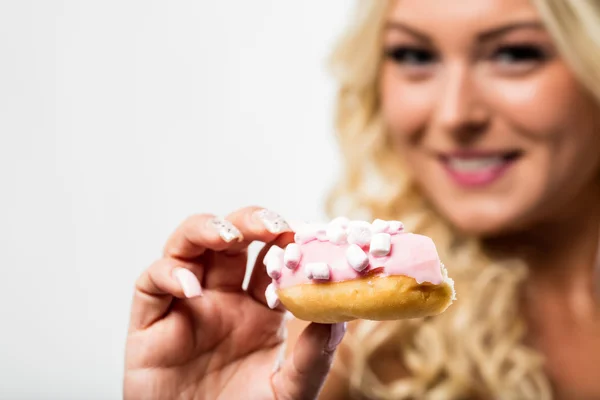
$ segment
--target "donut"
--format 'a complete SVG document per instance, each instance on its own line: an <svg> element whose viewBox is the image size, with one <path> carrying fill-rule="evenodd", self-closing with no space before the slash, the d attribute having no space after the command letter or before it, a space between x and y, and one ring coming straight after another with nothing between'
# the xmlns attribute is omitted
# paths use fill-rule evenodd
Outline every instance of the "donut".
<svg viewBox="0 0 600 400"><path fill-rule="evenodd" d="M381 321L424 317L437 315L445 311L455 299L454 285L438 255L434 242L427 236L406 232L401 222L377 219L371 223L339 217L326 224L307 223L295 228L294 242L284 248L272 245L263 259L267 273L272 280L265 292L266 302L271 309L281 305L298 319L321 323L334 323L361 319Z"/></svg>

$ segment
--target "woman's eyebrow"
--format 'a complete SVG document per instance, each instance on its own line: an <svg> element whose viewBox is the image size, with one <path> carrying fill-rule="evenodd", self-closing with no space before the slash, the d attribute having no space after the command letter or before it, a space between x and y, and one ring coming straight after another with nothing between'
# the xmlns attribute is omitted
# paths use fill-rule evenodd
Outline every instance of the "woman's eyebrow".
<svg viewBox="0 0 600 400"><path fill-rule="evenodd" d="M433 42L429 35L423 32L419 31L419 30L404 23L397 21L388 21L385 25L384 30L394 30L401 31L415 37L421 41L431 44Z"/></svg>
<svg viewBox="0 0 600 400"><path fill-rule="evenodd" d="M479 42L484 42L489 41L515 30L520 29L528 29L545 30L544 26L539 20L532 20L530 21L521 21L508 23L484 31L478 34L477 38ZM388 21L385 25L384 30L397 30L408 34L425 43L432 44L433 42L432 38L426 33L403 22L397 21Z"/></svg>
<svg viewBox="0 0 600 400"><path fill-rule="evenodd" d="M520 29L526 29L545 30L544 25L540 22L535 20L533 21L524 21L514 22L502 25L485 31L477 35L478 41L483 42L489 41L495 39L500 36L504 35L512 31Z"/></svg>

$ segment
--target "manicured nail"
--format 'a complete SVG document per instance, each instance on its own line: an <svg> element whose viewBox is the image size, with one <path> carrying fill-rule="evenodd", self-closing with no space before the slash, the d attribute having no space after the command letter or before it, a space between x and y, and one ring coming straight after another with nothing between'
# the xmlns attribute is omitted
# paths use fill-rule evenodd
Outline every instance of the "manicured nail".
<svg viewBox="0 0 600 400"><path fill-rule="evenodd" d="M263 209L255 212L255 216L265 227L268 231L274 234L278 234L284 232L291 231L289 224L278 214L269 210Z"/></svg>
<svg viewBox="0 0 600 400"><path fill-rule="evenodd" d="M230 222L222 218L218 217L212 220L211 223L215 229L217 229L221 238L226 242L231 242L234 240L242 241L243 237L240 231Z"/></svg>
<svg viewBox="0 0 600 400"><path fill-rule="evenodd" d="M186 297L189 298L197 297L202 295L202 291L201 286L197 278L190 270L183 268L175 268L173 271L174 276L178 281Z"/></svg>
<svg viewBox="0 0 600 400"><path fill-rule="evenodd" d="M331 352L335 350L342 340L346 331L347 325L347 321L342 323L336 323L331 325L331 331L329 339L325 349L327 352Z"/></svg>

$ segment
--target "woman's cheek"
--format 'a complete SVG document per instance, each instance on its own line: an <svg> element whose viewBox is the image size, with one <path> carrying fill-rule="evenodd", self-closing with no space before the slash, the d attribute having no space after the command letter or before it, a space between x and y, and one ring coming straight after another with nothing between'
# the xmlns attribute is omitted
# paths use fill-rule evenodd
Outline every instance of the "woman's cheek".
<svg viewBox="0 0 600 400"><path fill-rule="evenodd" d="M577 121L578 116L583 109L584 114L588 112L586 102L582 95L581 89L571 73L561 64L557 63L547 67L539 73L528 78L514 79L497 79L482 85L487 101L497 114L503 115L503 119L512 125L513 129L534 139L549 139Z"/></svg>
<svg viewBox="0 0 600 400"><path fill-rule="evenodd" d="M404 81L392 72L384 72L381 86L382 102L382 110L385 123L394 139L405 140L411 138L426 127L432 104L432 91L428 84L424 82L414 83Z"/></svg>

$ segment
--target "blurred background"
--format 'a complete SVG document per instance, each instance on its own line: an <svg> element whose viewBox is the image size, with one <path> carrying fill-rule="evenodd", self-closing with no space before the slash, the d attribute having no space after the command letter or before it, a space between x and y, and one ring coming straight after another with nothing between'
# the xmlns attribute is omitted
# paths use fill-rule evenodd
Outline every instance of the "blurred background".
<svg viewBox="0 0 600 400"><path fill-rule="evenodd" d="M321 219L325 195L340 169L332 128L334 86L326 68L326 58L352 10L351 0L307 1L260 1L39 0L0 0L0 318L0 399L120 399L124 346L134 279L161 253L164 241L178 223L190 214L201 212L223 214L252 203L274 209L290 219Z"/></svg>

